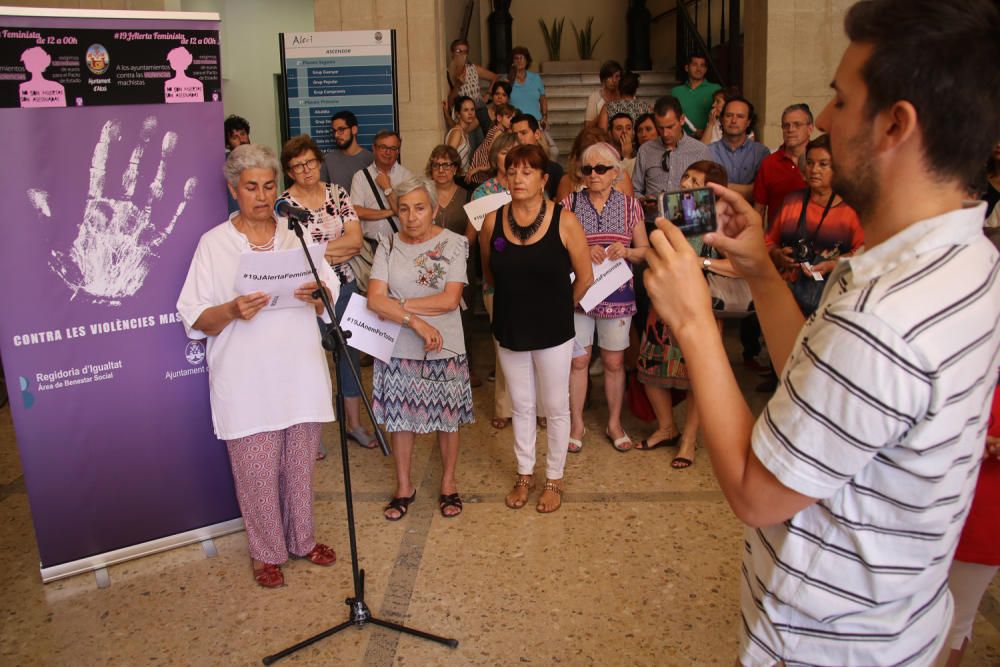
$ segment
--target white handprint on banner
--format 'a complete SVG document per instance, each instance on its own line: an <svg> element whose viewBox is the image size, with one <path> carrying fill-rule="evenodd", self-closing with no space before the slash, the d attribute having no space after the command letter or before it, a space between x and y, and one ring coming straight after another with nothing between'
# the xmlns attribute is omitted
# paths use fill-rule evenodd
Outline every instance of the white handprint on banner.
<svg viewBox="0 0 1000 667"><path fill-rule="evenodd" d="M83 291L95 303L121 305L121 299L136 294L142 286L150 269L151 259L156 256L154 250L167 239L192 196L197 185L197 178L188 178L184 185L182 197L168 224L158 230L151 220L152 208L163 199L167 161L177 145L177 134L170 131L164 133L161 141L158 167L149 187L145 204L141 207L134 202L140 166L143 156L157 133L157 119L151 115L143 122L138 143L134 147L121 179L121 198L108 197L106 187L108 158L113 144L121 141L121 123L114 119L104 123L91 160L87 198L77 236L67 254L54 249L48 266L64 281L73 293L71 300ZM51 220L52 214L47 191L29 188L26 196L42 219Z"/></svg>

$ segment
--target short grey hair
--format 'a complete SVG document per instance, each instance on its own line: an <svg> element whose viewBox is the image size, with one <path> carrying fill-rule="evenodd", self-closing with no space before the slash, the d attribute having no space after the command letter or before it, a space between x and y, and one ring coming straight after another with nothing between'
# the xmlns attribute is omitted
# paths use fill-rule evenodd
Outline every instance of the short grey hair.
<svg viewBox="0 0 1000 667"><path fill-rule="evenodd" d="M616 169L618 173L612 184L616 184L622 180L624 176L624 172L619 152L611 145L606 142L599 142L586 148L581 155L580 160L581 168L589 158L597 158L601 163L610 165Z"/></svg>
<svg viewBox="0 0 1000 667"><path fill-rule="evenodd" d="M438 204L436 187L432 181L417 176L413 176L400 182L393 187L394 194L399 198L409 194L414 191L420 189L424 189L428 196L431 207L436 207Z"/></svg>
<svg viewBox="0 0 1000 667"><path fill-rule="evenodd" d="M280 164L273 150L263 144L245 144L231 150L223 168L223 173L226 180L234 189L238 186L240 176L246 169L273 169L276 180L281 171Z"/></svg>

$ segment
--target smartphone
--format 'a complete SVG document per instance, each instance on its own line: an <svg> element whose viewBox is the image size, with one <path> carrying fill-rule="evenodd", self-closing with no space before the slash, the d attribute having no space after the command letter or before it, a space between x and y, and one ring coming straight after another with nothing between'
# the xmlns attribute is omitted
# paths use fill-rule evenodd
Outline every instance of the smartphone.
<svg viewBox="0 0 1000 667"><path fill-rule="evenodd" d="M717 222L714 192L708 188L695 189L660 193L658 197L658 206L659 216L665 218L680 229L685 236L698 236L717 230Z"/></svg>

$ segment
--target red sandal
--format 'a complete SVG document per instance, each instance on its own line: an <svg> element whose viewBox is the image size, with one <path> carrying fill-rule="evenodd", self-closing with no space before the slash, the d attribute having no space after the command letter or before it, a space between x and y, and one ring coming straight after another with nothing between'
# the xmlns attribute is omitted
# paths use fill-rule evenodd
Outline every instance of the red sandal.
<svg viewBox="0 0 1000 667"><path fill-rule="evenodd" d="M269 588L276 588L284 585L284 577L279 565L271 564L264 564L261 568L253 570L255 582L262 587Z"/></svg>
<svg viewBox="0 0 1000 667"><path fill-rule="evenodd" d="M315 564L322 566L329 566L336 562L336 555L333 549L323 544L317 543L311 551L302 557Z"/></svg>

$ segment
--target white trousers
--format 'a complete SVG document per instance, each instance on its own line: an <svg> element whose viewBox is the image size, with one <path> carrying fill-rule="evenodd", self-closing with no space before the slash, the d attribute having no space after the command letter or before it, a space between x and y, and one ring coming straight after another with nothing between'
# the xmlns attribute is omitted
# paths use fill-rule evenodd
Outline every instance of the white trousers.
<svg viewBox="0 0 1000 667"><path fill-rule="evenodd" d="M547 428L548 442L546 462L546 478L554 480L562 479L568 448L568 439L570 431L569 380L573 346L573 338L560 345L549 348L521 352L498 347L498 356L506 381L512 405L512 419L518 474L525 475L534 474L537 425L536 418L536 394L547 413Z"/></svg>

